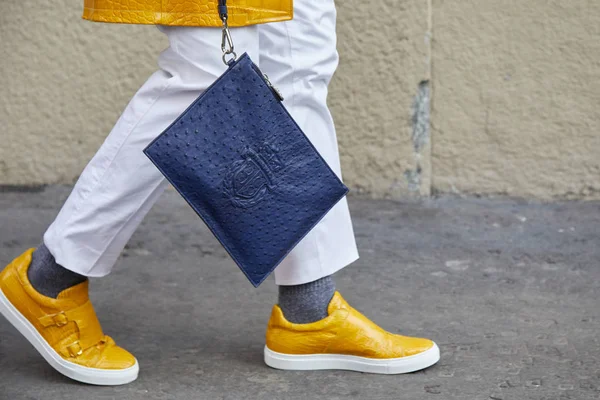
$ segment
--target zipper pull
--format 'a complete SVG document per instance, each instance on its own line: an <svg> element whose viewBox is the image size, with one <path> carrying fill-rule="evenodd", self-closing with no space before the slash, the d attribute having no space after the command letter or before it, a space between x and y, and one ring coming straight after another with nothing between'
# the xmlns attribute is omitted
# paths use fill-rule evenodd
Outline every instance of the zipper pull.
<svg viewBox="0 0 600 400"><path fill-rule="evenodd" d="M263 76L267 84L272 91L275 95L280 101L283 101L284 99L281 93L271 82L268 77L264 72L263 75Z"/></svg>

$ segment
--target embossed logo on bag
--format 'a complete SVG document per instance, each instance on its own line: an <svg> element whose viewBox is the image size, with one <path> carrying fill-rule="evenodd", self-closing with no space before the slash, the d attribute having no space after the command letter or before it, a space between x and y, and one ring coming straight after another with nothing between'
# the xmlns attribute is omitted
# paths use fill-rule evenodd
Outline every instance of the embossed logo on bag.
<svg viewBox="0 0 600 400"><path fill-rule="evenodd" d="M276 185L276 173L284 167L284 164L277 153L279 149L268 143L264 143L261 147L256 150L251 147L245 148L242 154L242 159L232 163L225 176L223 183L223 192L225 196L229 198L234 206L242 208L248 208L254 206L264 199L269 190L273 190Z"/></svg>

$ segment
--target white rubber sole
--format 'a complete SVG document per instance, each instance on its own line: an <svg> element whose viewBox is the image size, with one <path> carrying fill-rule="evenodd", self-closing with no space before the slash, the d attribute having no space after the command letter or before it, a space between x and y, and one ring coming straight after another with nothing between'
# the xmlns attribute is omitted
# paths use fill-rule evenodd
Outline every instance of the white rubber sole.
<svg viewBox="0 0 600 400"><path fill-rule="evenodd" d="M285 370L349 370L367 373L382 374L400 374L414 372L431 366L439 361L440 357L440 352L438 346L434 343L433 347L421 353L414 355L400 358L386 359L375 359L348 355L334 354L292 355L274 352L265 346L264 353L264 359L266 364L273 368Z"/></svg>
<svg viewBox="0 0 600 400"><path fill-rule="evenodd" d="M26 338L53 368L62 374L74 380L88 384L99 385L120 385L129 383L133 381L138 377L139 367L137 360L134 366L120 370L109 370L85 367L68 361L62 358L45 340L34 327L10 302L0 289L0 313Z"/></svg>

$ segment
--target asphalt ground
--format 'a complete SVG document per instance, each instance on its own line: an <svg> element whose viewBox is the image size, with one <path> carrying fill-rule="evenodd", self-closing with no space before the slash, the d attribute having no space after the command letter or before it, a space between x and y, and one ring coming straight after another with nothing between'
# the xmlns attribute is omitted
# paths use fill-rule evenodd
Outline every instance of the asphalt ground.
<svg viewBox="0 0 600 400"><path fill-rule="evenodd" d="M360 259L335 275L338 288L353 306L392 332L433 338L443 351L440 363L427 370L406 375L382 376L340 371L293 372L272 370L261 361L266 323L276 296L276 286L271 278L258 289L253 288L200 220L175 192L168 190L135 234L111 276L92 280L92 298L105 332L138 357L141 367L139 380L121 387L95 387L73 382L54 371L19 333L4 320L0 318L0 399L145 399L376 399L575 400L600 399L600 202L563 202L544 204L505 199L468 199L448 197L416 202L395 202L349 197ZM0 260L4 265L27 248L37 245L71 188L54 185L38 191L4 191L0 193Z"/></svg>

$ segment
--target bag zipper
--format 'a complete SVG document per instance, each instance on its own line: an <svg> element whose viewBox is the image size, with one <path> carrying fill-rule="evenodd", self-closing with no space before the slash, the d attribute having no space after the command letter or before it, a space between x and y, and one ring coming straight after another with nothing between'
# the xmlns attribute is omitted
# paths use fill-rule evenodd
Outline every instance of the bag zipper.
<svg viewBox="0 0 600 400"><path fill-rule="evenodd" d="M285 100L284 99L281 93L271 82L266 74L261 72L263 77L265 81L268 86L279 100L281 101Z"/></svg>

